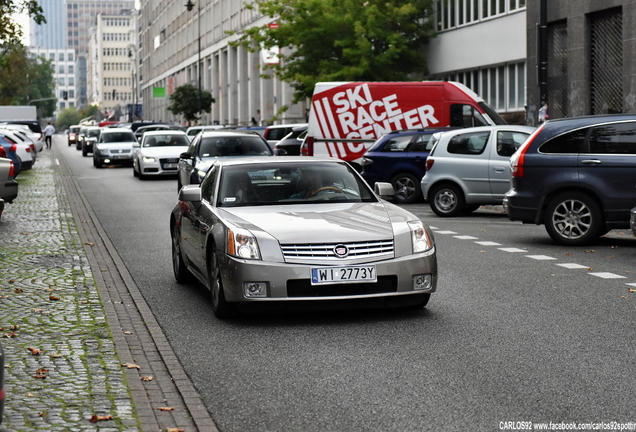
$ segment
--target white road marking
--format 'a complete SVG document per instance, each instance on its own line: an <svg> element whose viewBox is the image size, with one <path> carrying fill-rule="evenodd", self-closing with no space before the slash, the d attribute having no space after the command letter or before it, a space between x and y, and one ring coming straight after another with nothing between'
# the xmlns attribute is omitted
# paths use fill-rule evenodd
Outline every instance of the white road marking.
<svg viewBox="0 0 636 432"><path fill-rule="evenodd" d="M499 243L494 242L490 241L477 241L474 243L484 246L501 246L501 244Z"/></svg>
<svg viewBox="0 0 636 432"><path fill-rule="evenodd" d="M516 248L497 248L500 250L511 253L527 253L527 250Z"/></svg>
<svg viewBox="0 0 636 432"><path fill-rule="evenodd" d="M626 283L626 285L634 287L636 287L636 283Z"/></svg>
<svg viewBox="0 0 636 432"><path fill-rule="evenodd" d="M457 232L451 231L445 230L447 231L441 230L443 231L436 231L436 234L457 234Z"/></svg>
<svg viewBox="0 0 636 432"><path fill-rule="evenodd" d="M428 227L432 230L438 230L439 228L438 227L430 226Z"/></svg>
<svg viewBox="0 0 636 432"><path fill-rule="evenodd" d="M625 278L625 276L622 276L615 274L607 272L591 272L587 274L599 277L605 279L612 279Z"/></svg>
<svg viewBox="0 0 636 432"><path fill-rule="evenodd" d="M473 236L465 235L457 235L452 237L457 238L463 240L477 240L478 238Z"/></svg>
<svg viewBox="0 0 636 432"><path fill-rule="evenodd" d="M537 260L556 260L557 258L545 255L528 255L525 257L531 258Z"/></svg>
<svg viewBox="0 0 636 432"><path fill-rule="evenodd" d="M556 265L570 269L579 269L583 268L587 269L589 267L583 265L572 263L559 263L561 264L556 264Z"/></svg>

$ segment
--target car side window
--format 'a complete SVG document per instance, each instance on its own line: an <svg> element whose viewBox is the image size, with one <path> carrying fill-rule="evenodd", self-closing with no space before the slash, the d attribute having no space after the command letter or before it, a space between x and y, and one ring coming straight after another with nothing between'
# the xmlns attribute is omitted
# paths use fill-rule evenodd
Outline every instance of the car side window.
<svg viewBox="0 0 636 432"><path fill-rule="evenodd" d="M528 138L529 134L520 132L508 131L498 131L497 134L497 154L504 157L510 157L521 145Z"/></svg>
<svg viewBox="0 0 636 432"><path fill-rule="evenodd" d="M636 154L636 123L632 122L626 123L619 123L594 127L591 132L589 142L589 152L593 154Z"/></svg>
<svg viewBox="0 0 636 432"><path fill-rule="evenodd" d="M538 151L545 154L577 154L582 151L582 147L588 132L589 128L584 128L576 131L560 135L548 141L541 146Z"/></svg>
<svg viewBox="0 0 636 432"><path fill-rule="evenodd" d="M450 108L450 126L455 127L464 127L487 126L488 124L480 112L476 110L473 106L465 104L452 104Z"/></svg>
<svg viewBox="0 0 636 432"><path fill-rule="evenodd" d="M406 151L408 146L412 138L412 134L407 136L397 136L389 139L383 147L381 152L402 152Z"/></svg>
<svg viewBox="0 0 636 432"><path fill-rule="evenodd" d="M218 167L215 165L208 170L208 172L201 185L201 193L202 199L206 200L211 203L213 203L213 195L216 188L216 179L217 175L216 175Z"/></svg>
<svg viewBox="0 0 636 432"><path fill-rule="evenodd" d="M490 132L476 132L460 134L452 137L448 144L447 151L452 154L477 155L483 153L490 135Z"/></svg>
<svg viewBox="0 0 636 432"><path fill-rule="evenodd" d="M409 149L410 152L430 152L435 142L435 139L433 139L433 134L422 134L417 136L415 140L412 144Z"/></svg>

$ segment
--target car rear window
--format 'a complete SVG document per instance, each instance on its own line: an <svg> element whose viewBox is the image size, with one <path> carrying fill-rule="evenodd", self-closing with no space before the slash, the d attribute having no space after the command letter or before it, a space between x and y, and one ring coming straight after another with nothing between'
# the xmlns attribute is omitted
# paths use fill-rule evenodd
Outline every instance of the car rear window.
<svg viewBox="0 0 636 432"><path fill-rule="evenodd" d="M381 152L402 152L406 151L408 146L412 139L412 135L408 135L404 136L397 136L389 139L382 148Z"/></svg>
<svg viewBox="0 0 636 432"><path fill-rule="evenodd" d="M591 132L589 141L590 153L597 154L636 154L636 123L629 122L627 123L618 123L594 127Z"/></svg>
<svg viewBox="0 0 636 432"><path fill-rule="evenodd" d="M147 136L143 143L143 147L150 147L173 146L188 146L190 143L186 136L182 135L155 135L151 136Z"/></svg>
<svg viewBox="0 0 636 432"><path fill-rule="evenodd" d="M135 142L136 140L132 132L116 132L114 133L107 133L103 134L101 140L106 143L123 142Z"/></svg>
<svg viewBox="0 0 636 432"><path fill-rule="evenodd" d="M225 137L221 136L207 137L202 138L199 150L199 156L204 157L246 156L271 155L271 151L268 145L260 137L247 135L238 137Z"/></svg>
<svg viewBox="0 0 636 432"><path fill-rule="evenodd" d="M448 144L447 151L452 154L456 154L475 155L483 153L490 134L490 132L476 132L461 134L452 137Z"/></svg>
<svg viewBox="0 0 636 432"><path fill-rule="evenodd" d="M271 128L267 130L266 135L266 139L271 141L272 140L280 140L286 136L293 129L290 127L284 127L282 128Z"/></svg>

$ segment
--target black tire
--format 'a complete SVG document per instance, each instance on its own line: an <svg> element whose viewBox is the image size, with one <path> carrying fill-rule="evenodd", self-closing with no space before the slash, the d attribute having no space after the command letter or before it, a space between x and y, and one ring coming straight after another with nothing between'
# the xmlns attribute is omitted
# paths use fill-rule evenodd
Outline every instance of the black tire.
<svg viewBox="0 0 636 432"><path fill-rule="evenodd" d="M209 269L209 280L211 291L211 301L214 314L218 319L225 319L231 317L235 311L235 306L227 302L225 298L217 251L213 247Z"/></svg>
<svg viewBox="0 0 636 432"><path fill-rule="evenodd" d="M600 207L594 199L583 193L575 192L561 194L552 199L546 209L544 220L545 228L552 239L557 243L562 245L573 246L587 245L595 241L606 230Z"/></svg>
<svg viewBox="0 0 636 432"><path fill-rule="evenodd" d="M103 167L102 166L102 162L95 158L93 158L93 163L94 167L99 168Z"/></svg>
<svg viewBox="0 0 636 432"><path fill-rule="evenodd" d="M429 203L434 213L442 217L451 217L459 215L465 207L465 200L462 190L457 185L451 184L444 184L439 186L434 187L430 195Z"/></svg>
<svg viewBox="0 0 636 432"><path fill-rule="evenodd" d="M133 175L134 177L138 177L138 173L136 169L135 170L135 165L133 162Z"/></svg>
<svg viewBox="0 0 636 432"><path fill-rule="evenodd" d="M395 190L394 201L399 204L409 204L417 202L419 200L421 193L420 181L413 175L409 173L401 173L396 175L390 180Z"/></svg>
<svg viewBox="0 0 636 432"><path fill-rule="evenodd" d="M184 283L190 281L192 277L192 275L185 265L181 251L179 236L179 232L177 227L173 225L171 228L172 258L173 266L173 270L176 281L180 283Z"/></svg>
<svg viewBox="0 0 636 432"><path fill-rule="evenodd" d="M88 154L88 152L86 148L82 148L82 156L86 157Z"/></svg>

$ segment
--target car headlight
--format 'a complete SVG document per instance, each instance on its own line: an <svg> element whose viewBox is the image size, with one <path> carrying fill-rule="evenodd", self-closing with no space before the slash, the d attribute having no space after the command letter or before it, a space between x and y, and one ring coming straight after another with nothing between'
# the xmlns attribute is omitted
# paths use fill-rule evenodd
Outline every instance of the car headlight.
<svg viewBox="0 0 636 432"><path fill-rule="evenodd" d="M433 242L423 224L421 221L417 220L417 221L408 221L409 228L411 232L412 246L413 253L419 253L427 251L433 247Z"/></svg>
<svg viewBox="0 0 636 432"><path fill-rule="evenodd" d="M103 156L108 156L109 154L108 150L106 149L98 149L98 153Z"/></svg>
<svg viewBox="0 0 636 432"><path fill-rule="evenodd" d="M145 156L142 158L143 162L149 163L154 162L156 162L156 159L153 157L149 157Z"/></svg>
<svg viewBox="0 0 636 432"><path fill-rule="evenodd" d="M240 229L227 229L227 248L228 254L239 258L248 259L261 259L260 253L256 239L248 230Z"/></svg>

